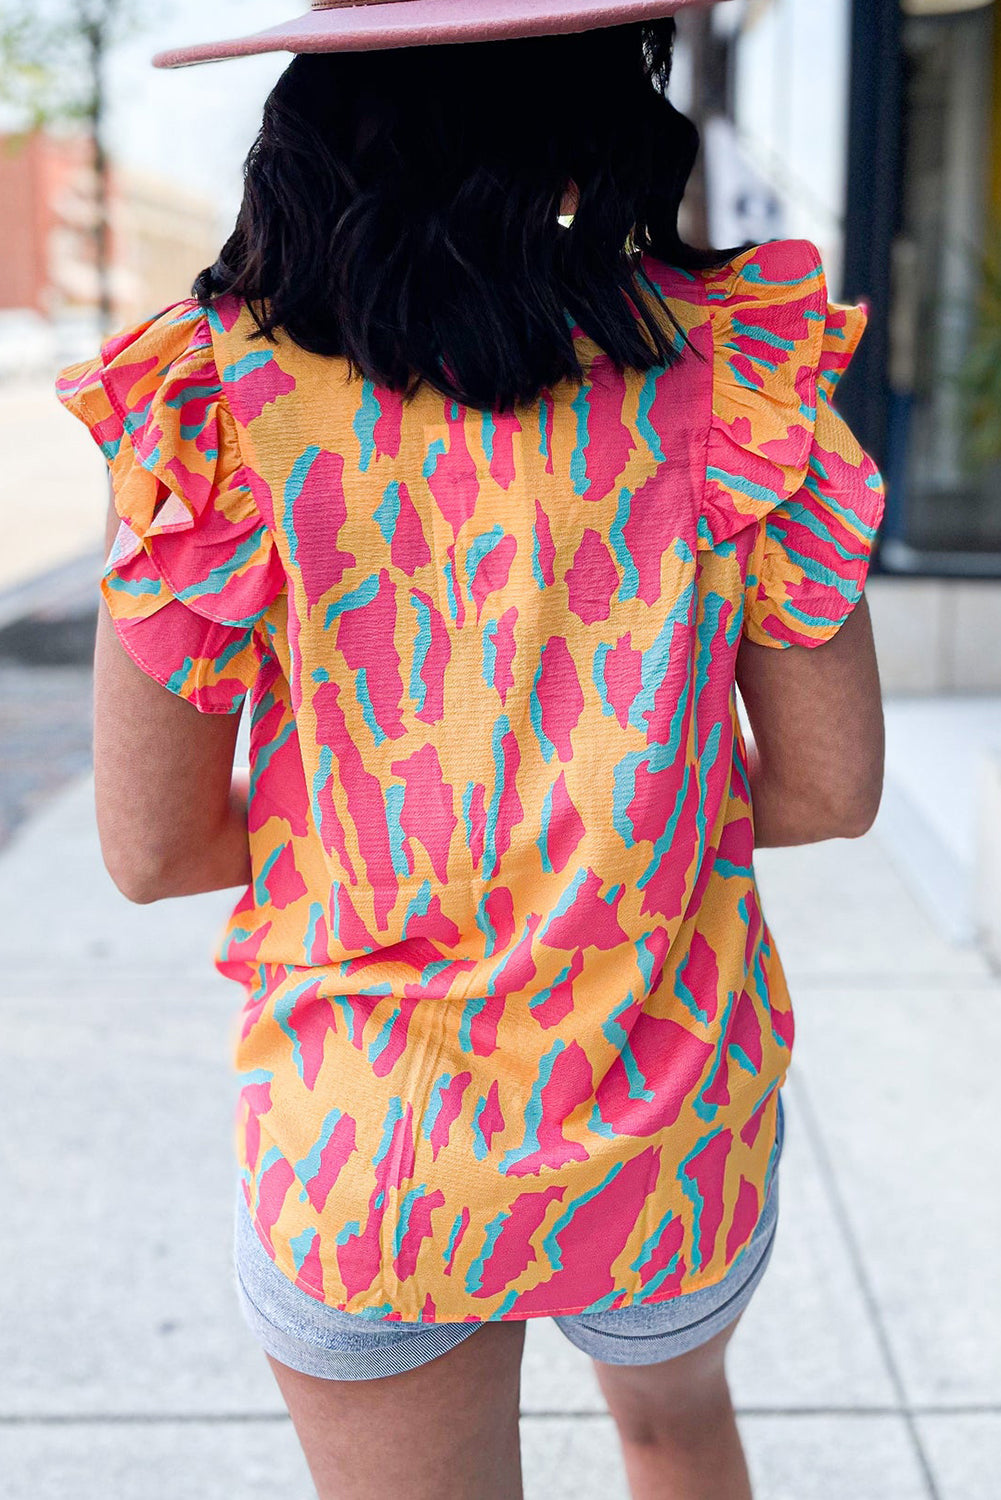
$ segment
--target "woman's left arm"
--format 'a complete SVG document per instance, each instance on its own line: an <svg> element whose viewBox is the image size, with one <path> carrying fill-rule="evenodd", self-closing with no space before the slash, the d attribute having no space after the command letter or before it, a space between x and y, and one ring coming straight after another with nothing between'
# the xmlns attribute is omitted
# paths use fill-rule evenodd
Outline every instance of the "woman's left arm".
<svg viewBox="0 0 1001 1500"><path fill-rule="evenodd" d="M133 661L117 637L107 606L101 599L95 647L94 710L95 791L98 828L104 864L119 890L131 901L143 904L166 898L246 885L251 878L247 820L248 772L233 768L240 714L205 714L145 674ZM120 522L113 505L109 509L105 551L109 552Z"/></svg>

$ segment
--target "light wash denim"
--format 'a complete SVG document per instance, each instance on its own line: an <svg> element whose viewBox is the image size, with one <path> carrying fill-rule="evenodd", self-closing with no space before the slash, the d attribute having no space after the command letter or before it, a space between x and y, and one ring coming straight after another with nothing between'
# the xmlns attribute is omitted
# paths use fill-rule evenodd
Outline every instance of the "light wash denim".
<svg viewBox="0 0 1001 1500"><path fill-rule="evenodd" d="M244 1317L265 1351L282 1363L304 1373L329 1379L363 1380L407 1370L446 1352L485 1324L465 1322L417 1323L371 1319L324 1305L299 1289L275 1267L256 1233L238 1185L234 1266L236 1287ZM637 1303L615 1310L553 1317L556 1324L572 1344L594 1358L613 1364L650 1364L693 1350L734 1321L747 1305L763 1275L771 1255L778 1215L778 1161L784 1137L784 1111L781 1092L778 1099L776 1145L770 1188L756 1230L722 1281L713 1286L657 1302Z"/></svg>

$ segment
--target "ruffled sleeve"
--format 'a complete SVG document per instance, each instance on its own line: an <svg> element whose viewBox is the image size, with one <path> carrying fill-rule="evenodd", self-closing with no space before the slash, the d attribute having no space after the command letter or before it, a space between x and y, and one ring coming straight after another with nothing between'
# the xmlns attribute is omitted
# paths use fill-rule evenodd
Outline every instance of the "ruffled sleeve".
<svg viewBox="0 0 1001 1500"><path fill-rule="evenodd" d="M121 523L100 584L118 635L130 655L146 673L205 713L237 712L257 675L259 657L255 627L283 587L284 575L272 537L257 508L215 362L209 323L198 303L184 302L108 341L98 358L67 368L56 382L60 401L86 425L109 463L114 501Z"/></svg>
<svg viewBox="0 0 1001 1500"><path fill-rule="evenodd" d="M864 307L830 304L819 252L809 241L779 241L757 247L734 261L727 281L709 283L714 337L714 393L699 547L715 549L753 527L746 582L744 633L757 643L777 647L820 644L835 634L861 596L884 507L884 487L876 466L830 403L838 380L850 361L867 323Z"/></svg>

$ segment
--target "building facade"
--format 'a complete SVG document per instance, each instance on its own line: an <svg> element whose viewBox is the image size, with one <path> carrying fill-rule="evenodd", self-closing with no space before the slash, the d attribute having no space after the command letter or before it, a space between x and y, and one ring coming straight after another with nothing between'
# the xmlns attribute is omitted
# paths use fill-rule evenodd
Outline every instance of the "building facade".
<svg viewBox="0 0 1001 1500"><path fill-rule="evenodd" d="M96 195L90 144L85 138L37 132L23 137L0 137L0 273L0 311L31 312L51 321L88 314L97 308L98 294L94 233ZM225 232L214 203L149 173L117 168L112 173L110 211L113 317L117 326L133 321L185 295L196 274L216 258Z"/></svg>
<svg viewBox="0 0 1001 1500"><path fill-rule="evenodd" d="M733 0L713 14L707 26L725 53L724 84L704 114L709 238L720 244L784 235L808 237L822 248L834 297L870 303L870 329L839 391L841 407L884 470L889 500L877 565L888 575L1001 578L1001 7L996 0Z"/></svg>

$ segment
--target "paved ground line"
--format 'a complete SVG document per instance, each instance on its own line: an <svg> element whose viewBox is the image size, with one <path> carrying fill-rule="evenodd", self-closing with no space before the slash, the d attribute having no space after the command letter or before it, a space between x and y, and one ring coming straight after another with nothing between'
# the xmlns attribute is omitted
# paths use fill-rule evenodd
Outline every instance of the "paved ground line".
<svg viewBox="0 0 1001 1500"><path fill-rule="evenodd" d="M200 1412L159 1412L0 1414L0 1427L132 1425L210 1425L284 1422L289 1420L287 1412ZM861 1418L1001 1416L1001 1404L974 1403L960 1406L934 1404L906 1405L883 1404L868 1406L736 1406L737 1418ZM610 1418L606 1409L588 1408L584 1409L528 1409L521 1412L521 1420L569 1420Z"/></svg>
<svg viewBox="0 0 1001 1500"><path fill-rule="evenodd" d="M930 1500L943 1500L915 1421L915 1413L907 1398L902 1375L893 1352L887 1329L861 1253L820 1127L807 1091L801 1079L794 1079L790 1072L788 1082L793 1083L793 1096L820 1169L827 1195L846 1248L853 1272L903 1418L917 1462L924 1477Z"/></svg>

